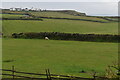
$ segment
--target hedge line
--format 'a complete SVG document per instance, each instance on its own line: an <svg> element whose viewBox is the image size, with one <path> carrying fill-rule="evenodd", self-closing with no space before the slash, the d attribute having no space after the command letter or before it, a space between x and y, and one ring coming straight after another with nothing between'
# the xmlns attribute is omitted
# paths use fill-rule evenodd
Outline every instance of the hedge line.
<svg viewBox="0 0 120 80"><path fill-rule="evenodd" d="M20 15L29 15L29 14L24 12L22 13L14 13L6 12L2 12L2 14L9 14Z"/></svg>
<svg viewBox="0 0 120 80"><path fill-rule="evenodd" d="M94 20L82 19L70 18L65 18L53 17L47 17L39 16L39 17L31 14L29 13L4 13L7 14L14 14L18 15L16 14L20 15L19 14L23 15L27 15L36 19L32 19L33 20L38 20L39 18L52 19L62 19L69 20L73 20L86 21L95 22L104 23L108 23L108 21L104 21ZM31 20L31 19L15 19L18 20ZM5 20L16 20L14 19L2 19Z"/></svg>
<svg viewBox="0 0 120 80"><path fill-rule="evenodd" d="M57 40L68 40L83 41L87 41L102 42L119 42L120 40L120 35L116 35L102 34L86 34L72 33L74 34L70 33L66 33L52 32L42 32L36 33L30 32L32 33L13 33L12 36L14 38L19 38L34 39L44 39L46 37L50 38L48 39Z"/></svg>
<svg viewBox="0 0 120 80"><path fill-rule="evenodd" d="M0 20L38 20L43 21L43 19L37 18L0 18Z"/></svg>
<svg viewBox="0 0 120 80"><path fill-rule="evenodd" d="M94 20L83 19L71 18L65 18L53 17L48 17L38 16L40 17L36 16L30 14L28 15L36 18L40 18L51 19L62 19L69 20L73 20L86 21L95 22L104 23L108 23L108 21L104 21Z"/></svg>
<svg viewBox="0 0 120 80"><path fill-rule="evenodd" d="M94 22L105 23L109 23L107 21L103 21L91 20L85 19L81 19L69 18L64 18L52 17L38 17L36 18L40 18L53 19L63 19L70 20L74 20L87 21Z"/></svg>

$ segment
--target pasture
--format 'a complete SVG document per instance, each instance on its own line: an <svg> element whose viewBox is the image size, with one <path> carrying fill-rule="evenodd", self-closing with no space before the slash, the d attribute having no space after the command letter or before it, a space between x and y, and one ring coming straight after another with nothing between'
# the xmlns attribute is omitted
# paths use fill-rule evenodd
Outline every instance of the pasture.
<svg viewBox="0 0 120 80"><path fill-rule="evenodd" d="M19 15L15 14L17 15L13 14L0 14L0 17L5 18L16 18L25 17L25 15Z"/></svg>
<svg viewBox="0 0 120 80"><path fill-rule="evenodd" d="M35 39L19 39L7 38L3 38L2 46L3 48L3 62L2 64L3 68L7 69L11 69L11 66L14 65L18 71L30 72L39 73L45 73L45 69L48 68L51 70L51 73L60 74L72 75L84 77L92 77L89 73L93 70L94 70L100 74L97 75L103 75L108 65L112 65L114 61L117 61L118 53L118 44L116 43L93 42L72 41L49 40ZM118 23L116 22L103 23L84 21L74 20L54 19L43 19L43 21L31 20L32 21L24 20L4 20L2 21L2 25L3 35L6 36L11 36L12 33L29 32L59 32L70 33L93 34L118 34ZM43 13L31 12L31 14L37 16L50 17L60 17L65 18L63 17L70 18L76 18L94 20L106 21L106 20L94 17L76 16L66 14L62 13ZM23 15L3 14L3 17L10 18L16 18L23 17ZM80 73L83 69L86 73ZM17 12L21 14L23 12Z"/></svg>
<svg viewBox="0 0 120 80"><path fill-rule="evenodd" d="M3 20L3 32L5 36L8 35L6 36L13 34L11 33L20 32L58 32L73 33L84 33L82 34L89 33L104 34L117 34L118 32L118 23L99 23L93 22L81 21L67 20L51 19L43 19L43 21L32 21L16 20L17 21L13 20Z"/></svg>
<svg viewBox="0 0 120 80"><path fill-rule="evenodd" d="M31 14L38 17L42 16L43 17L51 17L64 18L68 18L81 19L91 20L104 21L109 22L107 20L100 18L94 17L80 16L76 16L72 15L62 12L30 12L30 14Z"/></svg>
<svg viewBox="0 0 120 80"><path fill-rule="evenodd" d="M102 72L104 72L108 65L112 65L113 63L111 62L117 61L117 51L118 47L117 43L108 43L90 42L71 41L47 40L31 39L16 39L4 38L3 41L3 68L7 69L11 69L12 64L13 65L15 66L17 70L22 71L40 73L45 73L45 69L48 68L50 69L52 73L60 74L75 75L85 77L91 77L89 73L90 72L93 70L94 70L100 74L98 75L105 74ZM88 73L78 73L82 70L83 70L87 72ZM7 60L11 60L11 62L4 62Z"/></svg>

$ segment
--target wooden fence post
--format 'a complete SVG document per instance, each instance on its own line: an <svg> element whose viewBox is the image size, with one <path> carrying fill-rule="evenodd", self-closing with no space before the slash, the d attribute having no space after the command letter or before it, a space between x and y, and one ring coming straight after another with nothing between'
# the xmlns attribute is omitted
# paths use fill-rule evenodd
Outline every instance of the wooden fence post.
<svg viewBox="0 0 120 80"><path fill-rule="evenodd" d="M49 80L48 72L47 69L45 69L47 78L47 80Z"/></svg>
<svg viewBox="0 0 120 80"><path fill-rule="evenodd" d="M49 79L52 80L50 72L50 70L48 68Z"/></svg>
<svg viewBox="0 0 120 80"><path fill-rule="evenodd" d="M13 65L12 67L12 71L13 79L14 80L14 76L15 78L14 73L15 69Z"/></svg>
<svg viewBox="0 0 120 80"><path fill-rule="evenodd" d="M46 69L46 72L47 80L52 80L51 77L50 70L48 69Z"/></svg>
<svg viewBox="0 0 120 80"><path fill-rule="evenodd" d="M96 74L98 73L94 72L93 77L94 80L96 80Z"/></svg>

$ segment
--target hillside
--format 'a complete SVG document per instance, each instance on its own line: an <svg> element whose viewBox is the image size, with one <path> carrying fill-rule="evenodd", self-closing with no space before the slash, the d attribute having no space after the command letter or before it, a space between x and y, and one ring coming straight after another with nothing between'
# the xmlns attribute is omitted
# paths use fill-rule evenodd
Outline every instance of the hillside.
<svg viewBox="0 0 120 80"><path fill-rule="evenodd" d="M76 16L86 16L86 14L84 13L78 12L74 10L48 10L45 12L58 12L68 14Z"/></svg>
<svg viewBox="0 0 120 80"><path fill-rule="evenodd" d="M90 78L94 76L90 74L97 71L97 76L102 76L107 74L106 70L108 66L113 64L113 62L117 62L118 60L118 43L100 42L75 41L61 40L52 40L51 37L44 35L50 39L48 40L44 40L44 36L42 39L35 39L29 38L31 39L24 38L26 37L19 39L21 38L14 39L11 35L15 33L25 33L32 32L36 33L41 32L47 32L45 33L51 32L70 33L70 34L74 33L87 34L101 34L99 35L105 34L109 35L118 34L118 23L113 21L110 21L106 19L98 17L81 15L77 15L81 13L79 13L72 11L3 11L1 19L5 19L3 20L2 21L2 25L3 45L2 43L3 51L3 60L2 67L5 69L11 69L11 66L15 65L15 70L26 72L39 73L45 73L45 69L50 69L51 74L58 74L73 75L88 78ZM2 77L9 78L8 76L4 76ZM85 74L80 72L85 71ZM21 74L21 75L26 76L28 75ZM26 18L28 20L22 20ZM85 35L84 37L81 37L84 39ZM67 38L66 35L65 38ZM33 74L32 77L34 77ZM99 58L99 63L98 61Z"/></svg>
<svg viewBox="0 0 120 80"><path fill-rule="evenodd" d="M55 19L57 20L51 19L43 19L43 21L30 21L16 20L18 21L12 20L3 20L3 31L4 35L11 35L12 33L19 32L17 33L24 32L58 32L73 33L79 33L86 34L84 33L104 34L117 34L118 32L118 27L117 25L119 24L115 23L100 23L80 21L67 20L63 20Z"/></svg>
<svg viewBox="0 0 120 80"><path fill-rule="evenodd" d="M19 15L17 14L22 15L27 15L35 17L39 17L51 19L67 19L74 20L87 21L96 22L100 22L104 23L109 22L109 20L99 17L88 16L87 17L85 13L81 13L73 10L53 10L55 11L51 10L39 11L13 11L3 10L3 14L10 14Z"/></svg>
<svg viewBox="0 0 120 80"><path fill-rule="evenodd" d="M70 14L67 13L78 13L75 11L40 11L27 11L29 12L21 11L3 11L2 18L20 18L20 19L16 21L12 20L3 20L3 31L4 35L10 35L15 32L57 32L74 33L78 33L87 34L91 33L102 34L117 34L118 32L118 27L116 22L110 22L107 20L102 18L96 17L81 16L77 16ZM27 21L23 21L21 17L31 19L35 18L40 17L44 20L43 21L37 20ZM67 19L71 19L72 20L67 20ZM101 22L105 22L106 23L101 23ZM76 20L79 19L81 20ZM30 16L31 15L33 16Z"/></svg>
<svg viewBox="0 0 120 80"><path fill-rule="evenodd" d="M88 21L86 20L93 21L91 20L96 21L100 22L99 21L107 22L109 21L101 18L94 17L82 16L75 16L74 14L72 15L67 13L61 12L57 12L55 11L51 12L53 11L49 12L30 12L30 13L32 16L41 17L56 18L62 18L75 19L82 19Z"/></svg>

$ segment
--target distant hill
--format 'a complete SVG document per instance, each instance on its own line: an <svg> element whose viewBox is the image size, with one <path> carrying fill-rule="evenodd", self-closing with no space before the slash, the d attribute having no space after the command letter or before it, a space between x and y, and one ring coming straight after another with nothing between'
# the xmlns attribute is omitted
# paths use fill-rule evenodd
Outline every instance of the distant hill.
<svg viewBox="0 0 120 80"><path fill-rule="evenodd" d="M86 16L86 14L84 13L78 12L74 10L46 10L46 12L59 12L68 14L76 16Z"/></svg>
<svg viewBox="0 0 120 80"><path fill-rule="evenodd" d="M78 11L72 10L38 10L40 11L36 10L22 11L12 11L8 9L6 10L7 9L4 10L3 8L2 13L3 14L11 14L11 15L6 15L8 16L4 15L6 16L3 15L3 19L5 17L11 17L9 16L16 17L14 16L12 16L12 14L17 15L16 16L17 17L19 15L23 16L24 15L28 15L34 17L42 18L53 19L63 19L76 20L87 21L96 22L100 22L104 23L109 22L118 22L118 17L112 16L111 17L109 16L110 17L104 16L89 16L85 14L87 13L76 12Z"/></svg>

